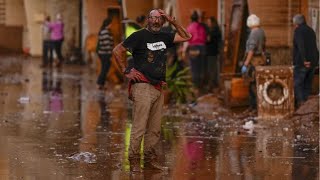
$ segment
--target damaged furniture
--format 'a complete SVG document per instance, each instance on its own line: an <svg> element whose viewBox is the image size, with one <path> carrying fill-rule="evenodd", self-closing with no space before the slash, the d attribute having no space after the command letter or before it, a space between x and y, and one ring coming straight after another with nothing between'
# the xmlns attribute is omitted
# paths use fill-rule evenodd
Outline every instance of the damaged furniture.
<svg viewBox="0 0 320 180"><path fill-rule="evenodd" d="M294 95L293 82L294 84L293 77L293 66L256 66L257 101L258 117L263 119L276 118L283 118L292 115L294 111Z"/></svg>

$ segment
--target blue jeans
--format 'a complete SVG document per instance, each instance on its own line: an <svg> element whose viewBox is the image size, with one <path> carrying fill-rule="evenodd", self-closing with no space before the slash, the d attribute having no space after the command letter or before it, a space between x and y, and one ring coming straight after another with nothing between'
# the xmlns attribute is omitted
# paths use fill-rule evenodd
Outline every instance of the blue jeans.
<svg viewBox="0 0 320 180"><path fill-rule="evenodd" d="M296 67L294 67L294 88L295 100L296 106L300 106L299 105L307 100L309 95L311 94L313 77L314 76L315 68Z"/></svg>
<svg viewBox="0 0 320 180"><path fill-rule="evenodd" d="M59 60L59 63L62 63L64 59L62 55L61 51L63 40L63 39L61 40L56 40L52 41L53 47L54 50Z"/></svg>
<svg viewBox="0 0 320 180"><path fill-rule="evenodd" d="M256 76L255 75L256 71L255 66L251 65L248 68L247 73L244 75L248 78L251 79L249 83L249 107L253 109L256 109L257 107L257 94L256 79L255 81Z"/></svg>
<svg viewBox="0 0 320 180"><path fill-rule="evenodd" d="M109 70L111 66L111 54L98 54L99 58L101 62L101 70L97 80L97 84L103 86L105 83L106 77Z"/></svg>
<svg viewBox="0 0 320 180"><path fill-rule="evenodd" d="M53 61L53 46L51 41L49 40L44 40L43 43L43 53L42 64L45 65L49 64L51 65Z"/></svg>
<svg viewBox="0 0 320 180"><path fill-rule="evenodd" d="M207 56L207 67L208 83L210 89L219 86L220 72L220 63L218 57L219 56Z"/></svg>
<svg viewBox="0 0 320 180"><path fill-rule="evenodd" d="M204 80L207 69L206 64L205 50L205 46L200 45L196 45L194 46L190 46L188 49L188 54L190 62L191 67L192 79L193 83L195 87L200 88L204 85ZM196 55L191 55L190 51L197 51L200 53Z"/></svg>
<svg viewBox="0 0 320 180"><path fill-rule="evenodd" d="M249 107L253 109L256 109L257 107L257 94L256 90L257 92L256 88L257 89L256 85L256 81L253 81L249 83Z"/></svg>

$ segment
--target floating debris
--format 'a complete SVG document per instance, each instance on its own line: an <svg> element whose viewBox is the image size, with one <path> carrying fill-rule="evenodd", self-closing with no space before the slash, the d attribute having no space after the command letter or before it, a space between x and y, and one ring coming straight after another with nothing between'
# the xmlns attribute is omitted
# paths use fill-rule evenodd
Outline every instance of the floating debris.
<svg viewBox="0 0 320 180"><path fill-rule="evenodd" d="M243 128L244 129L249 131L246 131L250 134L254 133L253 132L254 126L253 121L249 121L245 123L246 124L242 126Z"/></svg>
<svg viewBox="0 0 320 180"><path fill-rule="evenodd" d="M30 102L30 98L26 96L22 96L24 97L20 97L18 101L22 104L25 104Z"/></svg>
<svg viewBox="0 0 320 180"><path fill-rule="evenodd" d="M97 158L95 154L88 152L82 152L78 153L68 157L67 158L77 161L82 161L86 163L93 164L91 163L95 163L97 162Z"/></svg>

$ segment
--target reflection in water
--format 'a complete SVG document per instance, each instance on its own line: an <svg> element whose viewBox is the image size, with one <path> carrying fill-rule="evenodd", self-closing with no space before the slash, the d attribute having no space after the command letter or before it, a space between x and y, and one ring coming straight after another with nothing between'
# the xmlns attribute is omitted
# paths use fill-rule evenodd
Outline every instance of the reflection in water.
<svg viewBox="0 0 320 180"><path fill-rule="evenodd" d="M217 147L218 149L217 139L209 139L202 135L208 133L209 129L206 123L195 120L195 121L191 120L190 122L188 121L183 129L179 130L181 132L177 133L184 135L179 138L178 143L175 150L176 151L174 156L176 157L174 165L172 171L172 175L173 179L184 179L188 180L199 179L205 179L206 177L210 177L214 179L215 175L215 163L217 155Z"/></svg>
<svg viewBox="0 0 320 180"><path fill-rule="evenodd" d="M97 135L96 130L97 132L97 127L101 120L100 117L100 107L98 103L93 99L88 99L86 103L86 107L85 108L86 110L84 118L81 121L82 138L81 139L79 149L80 152L90 152L95 153L96 146L97 144Z"/></svg>
<svg viewBox="0 0 320 180"><path fill-rule="evenodd" d="M302 123L297 125L304 127L299 130L294 131L294 136L297 138L295 144L293 148L293 156L296 157L305 157L303 158L294 158L293 160L292 173L292 179L296 180L305 179L315 180L319 180L319 141L314 141L316 136L319 136L319 131L318 126L312 124L315 123L320 123L318 122L314 122L312 123L308 122L304 125L303 121Z"/></svg>
<svg viewBox="0 0 320 180"><path fill-rule="evenodd" d="M7 81L0 81L0 179L110 179L114 180L123 179L155 180L162 179L184 180L219 179L225 180L242 179L302 179L311 180L319 178L319 121L312 122L308 121L304 124L282 120L269 121L269 125L265 125L262 121L258 120L255 124L254 132L250 134L239 130L243 124L236 123L239 119L229 119L222 116L210 120L197 118L197 116L190 115L165 117L162 122L161 141L162 148L158 148L164 156L164 165L169 167L169 174L147 171L139 176L133 176L128 172L127 151L130 133L130 119L125 90L111 90L107 92L97 92L93 85L96 78L82 67L74 66L64 66L62 70L52 69L39 69L37 61L20 60L15 63L24 63L22 68L13 68L22 80L12 78L12 73L7 74L3 73L1 78ZM83 161L74 161L67 158L81 152L89 152L95 155L97 163L87 163ZM31 100L22 104L17 101L23 96L27 97Z"/></svg>
<svg viewBox="0 0 320 180"><path fill-rule="evenodd" d="M57 76L57 72L52 70L53 69L47 69L49 70L44 70L42 76L42 89L44 93L49 93L49 100L48 111L51 112L58 113L63 111L63 93L61 85L62 84L61 77L59 77Z"/></svg>
<svg viewBox="0 0 320 180"><path fill-rule="evenodd" d="M204 158L204 148L203 141L199 138L196 137L199 136L201 131L200 129L194 128L196 124L194 123L189 123L187 127L188 130L186 135L191 137L188 137L184 140L186 141L184 145L184 155L188 160L188 166L187 170L191 170L191 171L196 169L199 168L200 163Z"/></svg>

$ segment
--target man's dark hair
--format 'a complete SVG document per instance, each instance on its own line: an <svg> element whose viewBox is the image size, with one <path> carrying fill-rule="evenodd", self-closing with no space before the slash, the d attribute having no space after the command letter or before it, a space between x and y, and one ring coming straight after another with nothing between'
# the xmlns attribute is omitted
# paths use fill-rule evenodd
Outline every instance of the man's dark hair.
<svg viewBox="0 0 320 180"><path fill-rule="evenodd" d="M194 10L191 16L191 21L194 22L198 22L199 16L197 12L195 11Z"/></svg>
<svg viewBox="0 0 320 180"><path fill-rule="evenodd" d="M109 18L106 18L103 22L101 27L100 30L105 29L106 26L107 28L108 24L109 26L112 21L112 19L108 17Z"/></svg>
<svg viewBox="0 0 320 180"><path fill-rule="evenodd" d="M145 15L141 15L137 17L136 20L137 23L143 23L145 21L146 17Z"/></svg>
<svg viewBox="0 0 320 180"><path fill-rule="evenodd" d="M215 17L213 16L212 16L209 18L211 22L213 25L213 26L217 26L218 24L218 23Z"/></svg>

